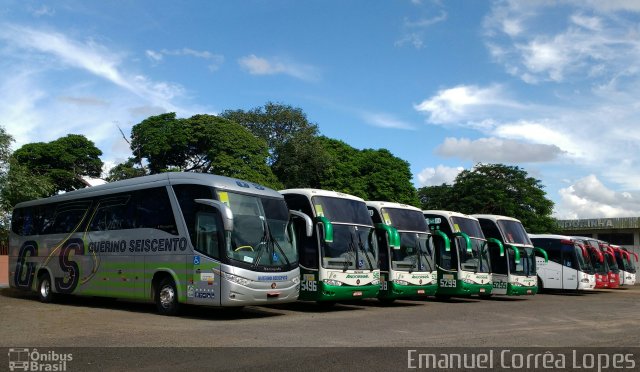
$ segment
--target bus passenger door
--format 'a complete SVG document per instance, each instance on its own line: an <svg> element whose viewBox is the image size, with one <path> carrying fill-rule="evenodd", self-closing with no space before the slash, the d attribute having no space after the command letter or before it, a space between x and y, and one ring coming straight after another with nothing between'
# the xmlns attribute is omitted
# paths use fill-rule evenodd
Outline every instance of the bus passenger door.
<svg viewBox="0 0 640 372"><path fill-rule="evenodd" d="M219 306L221 302L220 256L224 248L223 229L219 211L206 205L198 205L195 220L195 226L193 239L195 251L191 262L187 262L189 272L191 277L187 290L188 303L212 306Z"/></svg>
<svg viewBox="0 0 640 372"><path fill-rule="evenodd" d="M577 264L575 254L575 247L572 245L562 244L562 289L569 289L576 290L578 287L578 283Z"/></svg>

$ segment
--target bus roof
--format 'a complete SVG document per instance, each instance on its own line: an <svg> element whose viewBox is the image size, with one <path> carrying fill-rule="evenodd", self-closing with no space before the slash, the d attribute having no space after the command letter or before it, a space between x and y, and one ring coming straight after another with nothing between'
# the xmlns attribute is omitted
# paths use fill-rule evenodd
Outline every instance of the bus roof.
<svg viewBox="0 0 640 372"><path fill-rule="evenodd" d="M255 194L282 199L282 195L275 191L266 187L250 182L228 177L205 173L185 172L168 172L159 174L139 177L120 181L111 182L106 184L72 191L50 197L20 203L16 205L16 208L50 203L76 199L80 198L100 196L118 192L124 192L144 188L157 187L176 184L199 184L211 186L224 190Z"/></svg>
<svg viewBox="0 0 640 372"><path fill-rule="evenodd" d="M421 211L419 208L409 205L399 203L382 201L366 201L367 206L370 207L374 208L378 210L382 208L390 208L405 209L412 210L420 212Z"/></svg>
<svg viewBox="0 0 640 372"><path fill-rule="evenodd" d="M296 189L287 189L278 191L282 194L298 194L306 196L310 198L314 196L321 196L339 198L354 200L364 202L363 199L356 196L340 192L319 189L307 188L298 188Z"/></svg>
<svg viewBox="0 0 640 372"><path fill-rule="evenodd" d="M472 216L477 218L480 219L485 219L490 220L496 222L499 220L505 220L516 221L521 223L521 221L515 218L507 216L500 215L486 214L473 214Z"/></svg>
<svg viewBox="0 0 640 372"><path fill-rule="evenodd" d="M478 219L473 216L464 214L459 212L442 210L422 210L423 214L434 214L439 215L446 218L455 217L467 218L470 219L478 221L476 220Z"/></svg>
<svg viewBox="0 0 640 372"><path fill-rule="evenodd" d="M554 234L528 234L529 238L532 239L548 239L565 240L569 240L574 241L577 239L576 238L569 236Z"/></svg>

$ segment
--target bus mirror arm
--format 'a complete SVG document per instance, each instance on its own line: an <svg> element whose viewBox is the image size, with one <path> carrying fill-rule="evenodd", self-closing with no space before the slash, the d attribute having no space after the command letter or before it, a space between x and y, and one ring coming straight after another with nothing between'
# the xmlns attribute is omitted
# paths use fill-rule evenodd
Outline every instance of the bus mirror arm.
<svg viewBox="0 0 640 372"><path fill-rule="evenodd" d="M313 223L310 217L304 213L299 211L289 210L290 215L302 218L305 222L305 232L307 237L311 237L313 233Z"/></svg>
<svg viewBox="0 0 640 372"><path fill-rule="evenodd" d="M466 248L467 252L471 253L473 251L471 243L470 238L466 233L462 232L457 232L453 234L453 236L458 237L463 237L465 240L466 244Z"/></svg>
<svg viewBox="0 0 640 372"><path fill-rule="evenodd" d="M534 247L534 249L538 251L544 256L545 262L549 263L548 262L548 256L547 252L543 249L538 247Z"/></svg>
<svg viewBox="0 0 640 372"><path fill-rule="evenodd" d="M388 234L389 244L391 248L395 249L399 249L400 247L400 236L396 228L393 227L386 224L380 223L376 223L378 224L375 224L376 229L383 231L384 231Z"/></svg>
<svg viewBox="0 0 640 372"><path fill-rule="evenodd" d="M512 245L510 245L508 246L514 250L514 258L515 262L519 262L520 260L520 254L519 250L516 246Z"/></svg>
<svg viewBox="0 0 640 372"><path fill-rule="evenodd" d="M207 199L195 199L194 202L212 207L217 210L218 210L222 217L224 230L227 231L233 231L234 225L234 220L233 213L229 207L225 204L217 200Z"/></svg>
<svg viewBox="0 0 640 372"><path fill-rule="evenodd" d="M448 236L443 232L440 230L438 229L434 231L434 236L436 235L441 237L443 239L445 246L445 251L448 252L450 251L450 240Z"/></svg>
<svg viewBox="0 0 640 372"><path fill-rule="evenodd" d="M501 257L504 256L504 247L501 241L497 239L493 238L488 238L487 240L488 242L496 244L500 249L500 255Z"/></svg>
<svg viewBox="0 0 640 372"><path fill-rule="evenodd" d="M323 225L324 233L324 241L327 243L332 243L333 241L333 226L331 222L326 217L322 216L319 216L315 218L315 220Z"/></svg>

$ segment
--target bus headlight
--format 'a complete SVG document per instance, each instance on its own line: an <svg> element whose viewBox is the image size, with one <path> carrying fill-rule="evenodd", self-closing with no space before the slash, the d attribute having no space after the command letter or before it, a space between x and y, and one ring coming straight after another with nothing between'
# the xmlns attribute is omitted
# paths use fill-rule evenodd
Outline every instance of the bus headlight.
<svg viewBox="0 0 640 372"><path fill-rule="evenodd" d="M343 283L336 280L330 279L324 279L323 282L328 285L337 286L342 286L343 284Z"/></svg>
<svg viewBox="0 0 640 372"><path fill-rule="evenodd" d="M221 271L221 276L225 279L233 283L241 285L246 286L250 285L252 281L248 279L232 274Z"/></svg>
<svg viewBox="0 0 640 372"><path fill-rule="evenodd" d="M394 283L398 285L403 285L405 286L410 284L410 283L404 280L397 279L393 281L395 282Z"/></svg>
<svg viewBox="0 0 640 372"><path fill-rule="evenodd" d="M580 280L582 281L580 282L585 283L589 283L589 279L588 278L584 278Z"/></svg>

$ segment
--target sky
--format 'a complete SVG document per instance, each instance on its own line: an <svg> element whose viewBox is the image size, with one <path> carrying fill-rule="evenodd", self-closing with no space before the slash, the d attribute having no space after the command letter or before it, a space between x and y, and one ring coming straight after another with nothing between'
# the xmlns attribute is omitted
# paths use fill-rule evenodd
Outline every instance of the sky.
<svg viewBox="0 0 640 372"><path fill-rule="evenodd" d="M61 0L57 1L4 0L0 5L0 124L15 138L14 149L26 143L51 141L71 133L85 135L102 150L105 170L132 155L119 130L129 136L132 126L152 115L175 111L179 117L258 107L272 101L301 108L324 135L341 140L357 148L385 148L410 163L416 187L451 183L459 172L480 162L518 165L542 183L549 199L555 202L554 216L562 219L640 216L640 19L640 0L492 1L397 0L382 1L348 0L146 1Z"/></svg>

